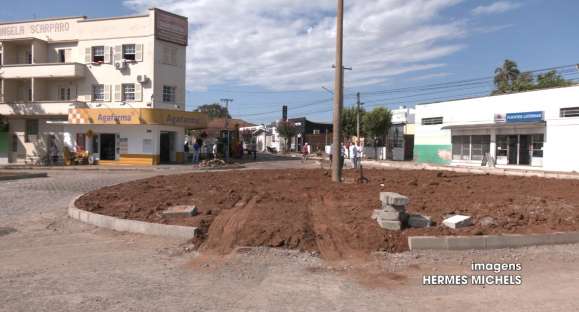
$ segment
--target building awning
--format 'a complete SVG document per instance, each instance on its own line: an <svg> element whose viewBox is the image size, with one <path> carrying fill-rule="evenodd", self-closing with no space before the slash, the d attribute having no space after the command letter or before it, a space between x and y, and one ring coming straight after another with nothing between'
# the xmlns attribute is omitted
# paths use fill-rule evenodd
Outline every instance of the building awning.
<svg viewBox="0 0 579 312"><path fill-rule="evenodd" d="M178 110L157 109L135 108L103 108L99 109L81 108L69 109L68 123L72 125L158 125L182 127L189 129L203 129L207 127L208 117L206 113L180 111Z"/></svg>
<svg viewBox="0 0 579 312"><path fill-rule="evenodd" d="M538 122L529 122L507 123L496 123L474 124L466 124L448 125L441 128L441 129L446 130L457 130L480 129L494 129L523 128L537 128L546 126L546 121L540 121Z"/></svg>

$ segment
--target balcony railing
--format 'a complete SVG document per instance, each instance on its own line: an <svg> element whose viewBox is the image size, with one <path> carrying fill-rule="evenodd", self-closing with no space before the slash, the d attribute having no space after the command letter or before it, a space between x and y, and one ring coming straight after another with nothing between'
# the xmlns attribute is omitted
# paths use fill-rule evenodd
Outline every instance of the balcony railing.
<svg viewBox="0 0 579 312"><path fill-rule="evenodd" d="M15 79L38 78L84 78L86 66L84 64L76 63L46 63L44 64L28 64L6 65L0 66L0 79Z"/></svg>

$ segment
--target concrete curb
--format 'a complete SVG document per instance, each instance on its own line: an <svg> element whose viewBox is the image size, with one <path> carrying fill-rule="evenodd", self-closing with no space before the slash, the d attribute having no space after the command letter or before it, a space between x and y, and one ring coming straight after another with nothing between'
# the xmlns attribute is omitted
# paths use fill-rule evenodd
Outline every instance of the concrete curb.
<svg viewBox="0 0 579 312"><path fill-rule="evenodd" d="M41 172L43 173L23 173L21 174L17 173L13 175L5 176L0 176L0 181L4 181L17 180L35 178L44 178L48 176L49 175L45 172Z"/></svg>
<svg viewBox="0 0 579 312"><path fill-rule="evenodd" d="M369 165L404 170L420 170L443 171L462 173L468 173L480 175L487 175L485 174L504 176L515 176L536 177L558 179L579 180L579 174L560 172L554 172L533 170L494 168L451 166L439 166L427 164L415 164L417 163L407 164L403 163L399 164L386 163L369 160L371 161L366 160L365 163Z"/></svg>
<svg viewBox="0 0 579 312"><path fill-rule="evenodd" d="M99 227L121 232L125 232L159 236L168 237L188 239L194 238L198 229L194 227L159 224L133 220L122 219L114 217L103 215L93 213L79 209L75 205L75 201L81 196L78 196L71 201L68 208L68 216L79 221Z"/></svg>
<svg viewBox="0 0 579 312"><path fill-rule="evenodd" d="M491 249L516 248L528 246L547 245L570 244L579 243L579 232L556 232L558 233L540 234L516 234L494 235L468 236L414 236L408 237L409 250L455 250L478 249Z"/></svg>

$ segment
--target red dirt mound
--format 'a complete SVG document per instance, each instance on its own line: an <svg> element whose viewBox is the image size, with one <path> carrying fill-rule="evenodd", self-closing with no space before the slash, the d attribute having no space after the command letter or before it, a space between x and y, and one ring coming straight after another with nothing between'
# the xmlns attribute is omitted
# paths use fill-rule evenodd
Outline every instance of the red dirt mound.
<svg viewBox="0 0 579 312"><path fill-rule="evenodd" d="M503 233L537 233L579 230L579 181L463 174L427 171L365 170L370 184L332 184L328 172L317 170L261 170L200 173L156 177L104 188L83 196L76 202L79 208L102 214L151 222L197 226L201 232L199 242L204 250L224 254L239 246L257 246L280 247L319 252L325 259L339 259L365 256L374 251L401 251L407 249L406 235L469 235ZM446 214L459 213L473 216L475 222L485 217L493 217L495 225L483 226L479 223L466 229L452 230L439 226L426 229L408 229L401 233L382 230L371 217L372 211L380 206L379 191L394 191L410 197L409 211L431 216L439 225ZM185 219L164 219L158 213L171 205L197 205L200 215ZM346 171L346 180L353 180L355 173Z"/></svg>

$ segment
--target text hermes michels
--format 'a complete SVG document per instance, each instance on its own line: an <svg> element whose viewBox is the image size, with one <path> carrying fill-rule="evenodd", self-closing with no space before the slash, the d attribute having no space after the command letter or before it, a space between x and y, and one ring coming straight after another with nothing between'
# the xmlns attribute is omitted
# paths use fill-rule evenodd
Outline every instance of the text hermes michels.
<svg viewBox="0 0 579 312"><path fill-rule="evenodd" d="M477 274L451 275L426 275L422 276L422 284L428 286L452 286L475 285L480 285L484 286L489 285L503 285L507 286L512 285L522 285L522 276L519 274L522 270L522 265L519 263L476 263L472 262L470 267L472 272L481 272Z"/></svg>

